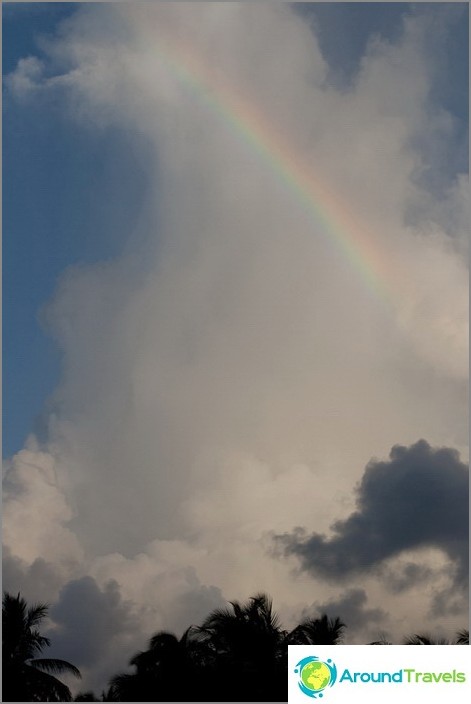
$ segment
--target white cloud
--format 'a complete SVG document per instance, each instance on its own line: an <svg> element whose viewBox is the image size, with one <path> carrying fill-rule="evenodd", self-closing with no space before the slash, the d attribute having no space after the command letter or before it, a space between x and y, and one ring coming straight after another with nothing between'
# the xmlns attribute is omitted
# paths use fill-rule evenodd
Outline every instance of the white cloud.
<svg viewBox="0 0 471 704"><path fill-rule="evenodd" d="M4 484L4 495L5 507L3 519L3 540L6 547L25 563L30 565L39 557L46 561L70 566L81 561L84 555L76 536L68 526L74 515L60 486L58 475L53 457L48 453L25 449L15 455L7 466L6 482Z"/></svg>
<svg viewBox="0 0 471 704"><path fill-rule="evenodd" d="M40 87L43 78L44 64L36 57L30 56L20 60L14 72L5 78L5 83L8 88L13 94L19 98L23 98L29 95Z"/></svg>

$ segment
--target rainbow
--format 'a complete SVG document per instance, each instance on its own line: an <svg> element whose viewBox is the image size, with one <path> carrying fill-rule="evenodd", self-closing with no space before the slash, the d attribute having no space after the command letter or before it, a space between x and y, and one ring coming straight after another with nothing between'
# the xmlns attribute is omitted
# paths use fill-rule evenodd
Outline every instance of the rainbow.
<svg viewBox="0 0 471 704"><path fill-rule="evenodd" d="M157 47L153 36L153 48L168 71L195 94L233 130L235 134L254 150L298 201L318 223L358 273L365 286L376 296L389 303L392 297L391 287L388 283L388 270L386 253L379 249L374 238L357 214L328 186L324 180L313 172L312 165L307 163L285 136L279 133L259 108L252 102L232 88L216 69L205 61L186 44L159 40Z"/></svg>

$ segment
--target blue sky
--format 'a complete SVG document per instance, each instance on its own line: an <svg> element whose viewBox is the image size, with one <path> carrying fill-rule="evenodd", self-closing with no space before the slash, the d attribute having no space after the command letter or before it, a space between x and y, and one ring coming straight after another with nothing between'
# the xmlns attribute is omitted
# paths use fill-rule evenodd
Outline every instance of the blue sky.
<svg viewBox="0 0 471 704"><path fill-rule="evenodd" d="M467 4L335 3L164 3L4 4L3 220L3 405L5 589L53 604L52 615L61 631L55 656L73 660L84 672L83 687L99 690L159 628L180 632L226 602L264 590L271 594L287 627L329 605L349 625L349 642L368 642L387 632L394 640L433 621L439 635L447 636L467 618L465 502L455 505L467 481L468 423L468 267L469 211L467 122L468 11ZM378 536L376 553L363 554L371 524ZM412 514L405 534L395 520L397 507ZM103 660L91 662L89 642L99 643ZM107 612L116 630L106 632ZM83 638L74 638L78 620Z"/></svg>
<svg viewBox="0 0 471 704"><path fill-rule="evenodd" d="M60 353L54 341L44 330L39 321L41 307L52 295L62 272L71 264L99 261L115 256L121 249L125 237L134 226L146 186L142 166L144 146L137 140L123 140L119 130L111 128L98 135L71 122L56 106L45 103L27 106L17 105L5 98L3 121L3 255L4 259L3 278L4 305L3 312L3 456L9 456L20 449L30 431L41 432L41 413L45 402L57 383L61 366ZM3 70L5 75L14 69L19 59L32 55L41 55L40 37L53 35L59 23L76 11L76 3L53 3L12 7L5 3L3 22ZM102 200L113 204L112 208L103 207Z"/></svg>

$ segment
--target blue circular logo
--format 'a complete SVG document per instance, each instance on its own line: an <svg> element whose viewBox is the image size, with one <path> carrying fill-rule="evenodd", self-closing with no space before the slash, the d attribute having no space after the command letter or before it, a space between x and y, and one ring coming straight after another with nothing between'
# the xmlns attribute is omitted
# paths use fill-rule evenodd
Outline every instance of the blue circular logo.
<svg viewBox="0 0 471 704"><path fill-rule="evenodd" d="M320 660L317 656L309 656L299 661L293 672L299 676L298 685L304 694L312 698L322 698L324 690L328 687L333 686L337 678L337 668L331 659L324 661Z"/></svg>

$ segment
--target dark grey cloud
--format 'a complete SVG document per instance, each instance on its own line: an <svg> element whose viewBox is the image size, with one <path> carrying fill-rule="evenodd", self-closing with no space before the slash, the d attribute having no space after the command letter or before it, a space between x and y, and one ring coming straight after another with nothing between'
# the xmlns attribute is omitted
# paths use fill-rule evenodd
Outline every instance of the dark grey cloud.
<svg viewBox="0 0 471 704"><path fill-rule="evenodd" d="M303 618L309 618L325 614L331 618L339 617L343 623L345 623L349 634L354 631L366 627L369 623L377 624L381 623L388 619L388 614L380 608L367 608L367 594L363 589L357 588L352 588L343 593L340 597L328 601L323 603L316 603L309 609L303 612Z"/></svg>
<svg viewBox="0 0 471 704"><path fill-rule="evenodd" d="M131 604L122 599L118 585L114 580L110 580L102 590L91 576L86 576L66 584L61 591L59 601L50 609L50 615L56 625L49 634L52 641L51 651L72 662L80 668L94 665L97 661L105 659L106 652L116 644L116 639L124 635L126 638L140 630L136 617L131 613Z"/></svg>
<svg viewBox="0 0 471 704"><path fill-rule="evenodd" d="M297 529L290 533L276 536L275 540L285 555L294 555L300 558L302 569L316 576L337 580L359 573L371 572L382 566L385 561L408 550L432 547L441 549L453 563L455 583L464 586L468 573L468 513L469 475L467 466L461 461L458 452L451 448L433 448L423 439L409 447L393 446L389 461L372 460L368 465L357 489L357 510L345 520L339 520L332 524L332 537L314 533L308 536L303 529Z"/></svg>
<svg viewBox="0 0 471 704"><path fill-rule="evenodd" d="M427 581L435 575L434 570L425 564L419 564L415 562L408 562L403 565L396 565L392 568L387 566L381 571L381 575L389 591L395 593L400 593Z"/></svg>

